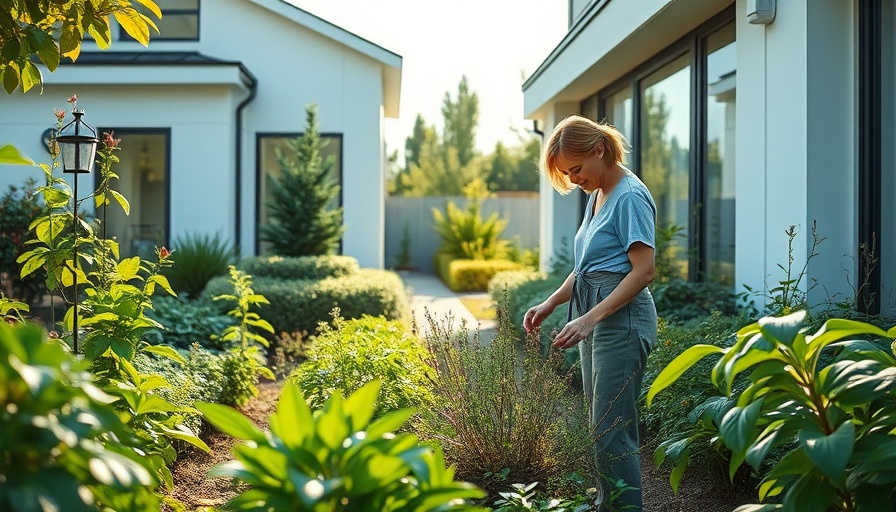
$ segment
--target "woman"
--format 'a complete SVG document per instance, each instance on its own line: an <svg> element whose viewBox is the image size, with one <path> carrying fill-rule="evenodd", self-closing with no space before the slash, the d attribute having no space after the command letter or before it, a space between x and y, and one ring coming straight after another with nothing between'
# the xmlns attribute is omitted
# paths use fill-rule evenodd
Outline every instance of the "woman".
<svg viewBox="0 0 896 512"><path fill-rule="evenodd" d="M577 186L589 195L583 221L575 237L573 270L561 286L542 303L529 309L524 316L524 328L529 332L537 328L560 305L569 302L567 322L551 343L554 348L565 349L579 345L586 402L590 404L592 426L595 430L598 469L602 477L601 496L606 497L618 479L637 489L621 494L621 505L642 509L637 403L647 356L656 339L657 321L655 305L647 287L654 278L656 206L646 186L623 164L628 148L625 138L613 127L573 115L560 122L545 143L540 165L557 191L564 195Z"/></svg>

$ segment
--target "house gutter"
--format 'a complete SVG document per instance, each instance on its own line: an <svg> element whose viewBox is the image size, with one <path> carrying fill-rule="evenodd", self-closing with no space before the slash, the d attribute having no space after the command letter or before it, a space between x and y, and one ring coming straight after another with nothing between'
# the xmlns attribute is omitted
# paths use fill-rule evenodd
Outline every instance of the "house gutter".
<svg viewBox="0 0 896 512"><path fill-rule="evenodd" d="M258 82L256 78L243 64L239 64L240 69L248 81L249 91L249 95L238 104L235 114L236 140L235 149L235 223L234 244L238 249L241 245L241 214L242 206L240 185L242 178L242 116L244 108L256 97Z"/></svg>

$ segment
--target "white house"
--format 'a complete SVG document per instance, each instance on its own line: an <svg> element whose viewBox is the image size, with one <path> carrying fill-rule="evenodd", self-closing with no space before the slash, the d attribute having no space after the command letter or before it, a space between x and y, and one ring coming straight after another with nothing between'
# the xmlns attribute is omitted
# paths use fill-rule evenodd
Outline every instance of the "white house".
<svg viewBox="0 0 896 512"><path fill-rule="evenodd" d="M878 299L868 309L896 313L896 123L896 14L891 0L569 0L569 32L523 85L525 113L547 132L563 117L577 113L618 126L634 146L628 163L645 181L658 203L660 225L683 227L677 254L682 273L695 280L713 280L731 285L734 291L770 289L787 278L778 265L788 267L788 226L798 226L793 248L794 277L810 258L801 286L812 303L853 298L858 287ZM573 237L583 208L578 200L558 196L544 180L541 187L541 248L544 262ZM811 258L813 225L822 241ZM865 279L866 262L874 260L873 269Z"/></svg>
<svg viewBox="0 0 896 512"><path fill-rule="evenodd" d="M76 64L63 64L52 74L44 70L45 89L0 96L0 144L13 144L37 162L50 161L41 133L54 124L53 108L68 108L66 101L73 93L78 95L78 108L86 109L84 120L102 132L111 130L121 139L120 188L132 204L129 218L109 210L106 228L119 239L124 252L138 253L190 233L217 233L238 244L244 256L264 252L257 232L266 215L264 204L274 176L280 174L273 148L304 131L306 106L316 104L321 134L330 141L327 149L335 158L346 228L340 252L357 258L362 267L384 268L385 166L384 119L398 117L402 66L401 56L281 0L169 0L157 2L164 10L159 34L153 34L148 48L144 48L115 25L111 48L101 52L88 37ZM27 176L41 177L41 171L0 165L0 187L22 183ZM79 181L80 191L93 191L95 176L86 176Z"/></svg>

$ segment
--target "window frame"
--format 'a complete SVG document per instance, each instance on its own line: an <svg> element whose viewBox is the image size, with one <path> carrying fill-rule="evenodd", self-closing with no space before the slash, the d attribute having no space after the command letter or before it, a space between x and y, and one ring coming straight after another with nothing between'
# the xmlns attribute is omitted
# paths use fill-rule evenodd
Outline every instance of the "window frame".
<svg viewBox="0 0 896 512"><path fill-rule="evenodd" d="M260 235L260 229L265 197L262 196L262 181L265 177L262 167L262 144L264 139L275 138L285 139L302 137L305 132L257 132L255 148L255 211L256 227L254 237L254 252L257 256L262 254L262 241ZM344 142L344 134L337 132L318 132L320 139L339 140L339 165L337 170L339 187L338 206L344 208L344 192L345 188L344 157L345 153ZM340 238L337 248L337 254L343 254L343 239Z"/></svg>
<svg viewBox="0 0 896 512"><path fill-rule="evenodd" d="M153 42L173 42L196 41L200 41L201 25L201 10L202 0L196 0L196 9L182 8L162 9L163 19L165 15L196 15L196 32L195 37L165 37L160 34L153 33L152 29L150 29L150 36ZM118 41L136 41L119 25L119 32Z"/></svg>
<svg viewBox="0 0 896 512"><path fill-rule="evenodd" d="M588 101L597 96L598 120L605 120L607 116L607 100L624 89L629 88L632 96L631 129L632 139L630 143L634 150L631 155L633 171L641 177L641 157L639 148L643 147L641 136L641 114L642 106L641 87L642 81L664 66L685 55L690 55L690 103L689 193L688 240L688 281L705 280L708 269L706 239L703 231L707 225L705 209L699 207L704 201L707 158L706 130L707 126L707 37L730 23L736 22L735 6L731 5L709 19L691 32L680 38L631 71L582 101L579 110L584 112Z"/></svg>

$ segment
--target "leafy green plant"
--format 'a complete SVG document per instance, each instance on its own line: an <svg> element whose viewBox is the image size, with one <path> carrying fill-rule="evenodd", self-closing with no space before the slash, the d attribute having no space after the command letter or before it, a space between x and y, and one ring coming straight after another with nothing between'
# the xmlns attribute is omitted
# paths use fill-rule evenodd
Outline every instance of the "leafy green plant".
<svg viewBox="0 0 896 512"><path fill-rule="evenodd" d="M426 407L433 401L428 386L431 377L426 360L427 350L416 337L408 334L400 322L379 317L364 316L360 319L346 320L341 317L339 310L335 308L331 324L321 324L318 333L306 354L306 359L291 376L291 380L298 384L312 408L320 408L334 391L341 391L345 397L369 381L378 380L382 385L375 417L379 417L388 412L408 407Z"/></svg>
<svg viewBox="0 0 896 512"><path fill-rule="evenodd" d="M14 511L53 510L79 511L106 510L159 510L160 497L154 490L159 484L153 461L145 457L141 438L122 421L112 403L116 399L94 386L85 361L78 361L63 349L58 340L47 340L45 332L37 326L24 324L11 327L0 321L0 455L0 509Z"/></svg>
<svg viewBox="0 0 896 512"><path fill-rule="evenodd" d="M259 395L256 384L259 375L272 380L276 380L273 372L265 366L265 358L258 346L268 347L269 341L254 330L259 329L273 334L274 328L257 313L250 311L251 307L270 303L263 295L257 294L252 289L252 277L230 265L230 272L234 293L216 296L214 300L223 300L235 302L235 307L227 313L234 317L238 323L226 328L219 338L224 343L237 345L230 350L230 356L225 359L225 371L229 373L244 371L233 382L239 386L232 393L234 403L239 406L245 405L250 397Z"/></svg>
<svg viewBox="0 0 896 512"><path fill-rule="evenodd" d="M508 222L499 218L497 211L484 220L481 214L481 202L488 194L485 185L480 179L476 179L464 188L468 203L465 212L452 202L447 203L445 213L433 207L434 228L443 241L439 252L463 259L484 260L501 258L507 253L508 241L499 239Z"/></svg>
<svg viewBox="0 0 896 512"><path fill-rule="evenodd" d="M676 251L681 250L676 241L685 236L684 231L684 227L670 222L668 225L656 227L656 243L655 260L656 282L661 283L674 279L680 279L687 276L682 276L681 270L676 263Z"/></svg>
<svg viewBox="0 0 896 512"><path fill-rule="evenodd" d="M167 278L173 290L178 293L185 293L189 299L197 299L208 283L213 277L227 275L229 266L236 263L239 259L239 248L222 238L219 232L212 236L207 233L201 234L194 233L180 236L174 240L170 258L174 264L165 269L163 273Z"/></svg>
<svg viewBox="0 0 896 512"><path fill-rule="evenodd" d="M516 483L511 485L512 491L500 492L500 497L494 501L494 512L554 511L559 512L584 512L590 510L596 496L596 488L591 488L588 493L570 498L562 499L547 497L540 497L535 489L539 482L534 482L528 485Z"/></svg>
<svg viewBox="0 0 896 512"><path fill-rule="evenodd" d="M785 231L788 241L788 260L786 266L777 263L778 268L784 272L784 278L778 281L777 285L769 289L759 292L744 284L747 293L742 296L744 303L752 296L757 296L763 299L764 311L773 316L786 315L799 310L807 308L807 294L819 283L814 280L803 290L803 283L810 261L818 255L817 248L826 238L818 236L817 225L813 221L812 232L813 238L811 247L802 267L797 271L794 267L795 258L793 248L793 244L798 232L798 226L794 225L789 226Z"/></svg>
<svg viewBox="0 0 896 512"><path fill-rule="evenodd" d="M749 383L737 398L736 405L724 414L719 427L720 437L732 453L729 471L730 476L745 462L757 469L772 450L787 445L792 446L764 478L759 489L759 500L779 497L782 503L744 508L740 510L805 510L884 511L893 509L896 474L891 467L896 454L896 438L890 434L896 429L896 360L888 343L896 336L896 326L887 331L868 323L842 319L829 319L812 335L803 327L807 312L799 311L783 317L769 316L739 330L735 344L727 348L703 344L694 345L671 362L656 378L647 394L648 407L656 395L680 378L684 372L707 355L721 355L710 373L712 383L726 396L731 396L735 380L742 374L748 375ZM834 351L833 363L825 366L820 363L826 349Z"/></svg>
<svg viewBox="0 0 896 512"><path fill-rule="evenodd" d="M420 445L416 436L409 434L393 434L414 412L410 409L394 411L371 423L380 386L376 380L364 385L346 399L337 390L320 409L312 412L297 385L286 383L276 410L269 418L270 432L264 432L237 411L219 404L196 404L209 422L222 431L246 442L233 449L236 459L213 468L209 475L231 477L252 486L227 505L236 510L274 510L321 511L325 510L398 512L450 510L485 510L468 504L465 500L480 498L485 494L470 483L454 481L454 471L446 467L440 449Z"/></svg>
<svg viewBox="0 0 896 512"><path fill-rule="evenodd" d="M144 335L147 339L154 338L157 344L163 343L184 350L189 350L195 342L205 347L220 348L217 343L213 341L212 337L223 332L226 328L234 324L233 318L219 311L210 300L189 300L180 297L161 296L153 299L153 308L149 316L164 327L160 328L147 330Z"/></svg>
<svg viewBox="0 0 896 512"><path fill-rule="evenodd" d="M410 235L410 230L407 221L404 226L398 254L395 257L395 269L406 269L410 268L411 260L411 255L410 246L411 242Z"/></svg>
<svg viewBox="0 0 896 512"><path fill-rule="evenodd" d="M448 319L441 323L428 315L429 326L424 337L431 354L430 362L436 373L433 383L434 405L422 411L418 429L422 436L438 442L444 447L446 458L457 467L458 475L492 492L497 492L504 481L482 477L487 474L498 475L505 469L512 480L550 482L575 471L584 471L593 480L595 470L592 451L594 434L588 424L587 412L581 395L570 389L571 371L562 369L562 356L555 351L544 357L536 337L530 337L520 343L503 304L499 304L498 331L490 343L480 343L477 335L469 336L465 329L455 330Z"/></svg>

